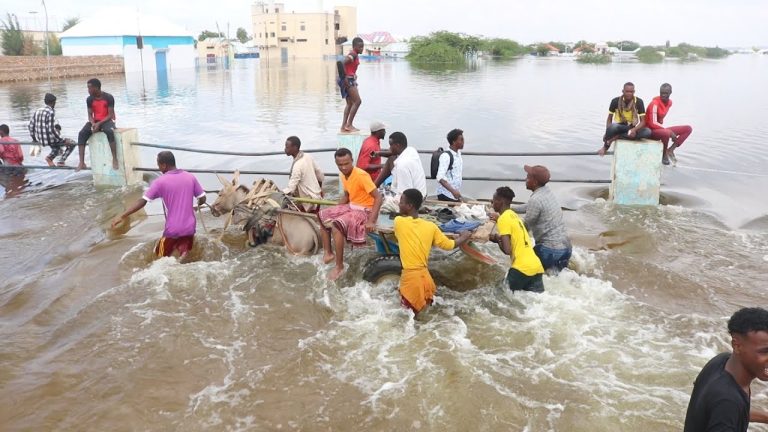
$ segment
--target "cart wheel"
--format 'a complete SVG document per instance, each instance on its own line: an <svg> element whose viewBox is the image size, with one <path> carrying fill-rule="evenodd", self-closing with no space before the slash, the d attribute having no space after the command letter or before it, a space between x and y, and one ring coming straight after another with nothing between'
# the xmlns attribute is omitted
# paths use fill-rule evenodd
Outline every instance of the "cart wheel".
<svg viewBox="0 0 768 432"><path fill-rule="evenodd" d="M379 284L389 280L398 281L402 271L401 263L398 255L385 255L370 260L365 266L362 279L373 284Z"/></svg>

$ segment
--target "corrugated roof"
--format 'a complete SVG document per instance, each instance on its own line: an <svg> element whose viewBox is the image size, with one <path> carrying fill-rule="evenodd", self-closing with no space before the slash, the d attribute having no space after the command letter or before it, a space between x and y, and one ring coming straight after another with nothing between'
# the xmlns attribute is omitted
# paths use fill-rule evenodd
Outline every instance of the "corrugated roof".
<svg viewBox="0 0 768 432"><path fill-rule="evenodd" d="M195 37L192 33L177 25L163 18L140 14L134 9L117 7L103 10L92 16L84 19L79 23L61 34L59 38L76 37L113 36L135 36L140 34L144 36L186 36Z"/></svg>

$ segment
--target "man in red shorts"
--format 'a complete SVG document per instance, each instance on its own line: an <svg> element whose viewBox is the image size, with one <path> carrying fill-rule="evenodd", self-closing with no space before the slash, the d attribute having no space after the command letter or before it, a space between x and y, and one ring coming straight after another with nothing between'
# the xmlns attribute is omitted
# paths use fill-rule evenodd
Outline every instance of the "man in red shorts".
<svg viewBox="0 0 768 432"><path fill-rule="evenodd" d="M195 197L199 206L206 202L205 192L197 180L192 174L176 168L175 156L169 150L158 153L157 160L158 166L163 175L153 182L143 196L131 207L112 221L113 230L128 216L144 207L148 201L158 198L162 198L166 216L165 230L155 249L156 257L170 257L176 250L182 260L192 248L196 226L196 220L192 204Z"/></svg>

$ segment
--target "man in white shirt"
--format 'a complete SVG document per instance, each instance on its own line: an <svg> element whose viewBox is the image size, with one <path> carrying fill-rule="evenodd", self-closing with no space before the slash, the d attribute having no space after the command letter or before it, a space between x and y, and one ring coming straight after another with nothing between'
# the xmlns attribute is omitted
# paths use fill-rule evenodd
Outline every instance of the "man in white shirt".
<svg viewBox="0 0 768 432"><path fill-rule="evenodd" d="M464 142L463 131L460 129L453 129L447 135L447 140L449 144L449 149L440 154L437 174L435 177L438 183L436 193L438 200L445 201L460 202L462 196L460 190L462 183L463 162L461 152L464 147Z"/></svg>
<svg viewBox="0 0 768 432"><path fill-rule="evenodd" d="M291 196L315 199L322 199L322 183L324 179L324 175L314 160L310 155L300 151L301 142L299 138L295 136L291 136L286 139L285 146L285 154L293 158L288 186L282 190L284 194Z"/></svg>
<svg viewBox="0 0 768 432"><path fill-rule="evenodd" d="M398 196L404 191L408 189L418 189L422 194L422 196L426 196L426 177L421 160L416 149L407 145L407 137L401 132L393 132L389 138L390 150L393 156L397 156L394 162L392 171L393 179L392 188Z"/></svg>

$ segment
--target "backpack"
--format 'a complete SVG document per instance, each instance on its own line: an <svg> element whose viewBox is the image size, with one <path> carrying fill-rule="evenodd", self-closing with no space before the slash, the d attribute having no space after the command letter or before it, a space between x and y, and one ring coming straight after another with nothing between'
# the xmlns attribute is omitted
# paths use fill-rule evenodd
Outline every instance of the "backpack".
<svg viewBox="0 0 768 432"><path fill-rule="evenodd" d="M430 165L430 178L435 180L439 167L439 160L442 153L446 152L442 147L438 147L438 149L432 153ZM449 162L448 171L452 170L454 159L452 152L447 152L449 158Z"/></svg>

